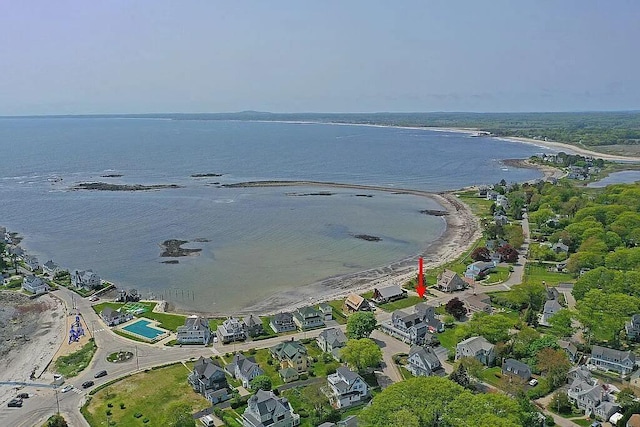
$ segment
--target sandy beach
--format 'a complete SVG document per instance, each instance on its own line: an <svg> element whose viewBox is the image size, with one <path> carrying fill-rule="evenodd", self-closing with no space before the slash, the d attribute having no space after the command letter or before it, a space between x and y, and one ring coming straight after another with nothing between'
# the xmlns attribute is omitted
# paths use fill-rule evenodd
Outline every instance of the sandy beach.
<svg viewBox="0 0 640 427"><path fill-rule="evenodd" d="M234 184L235 187L311 186L360 189L410 194L430 198L436 201L448 214L441 216L446 223L446 230L420 254L385 266L342 276L333 277L288 291L277 293L240 311L233 313L214 313L219 316L232 314L241 315L250 313L264 315L286 310L290 311L298 307L341 298L352 292L361 293L377 287L392 285L400 285L417 274L417 259L423 255L426 269L437 267L456 259L473 245L481 235L480 223L467 206L456 197L454 193L433 193L417 190L308 181L266 181Z"/></svg>

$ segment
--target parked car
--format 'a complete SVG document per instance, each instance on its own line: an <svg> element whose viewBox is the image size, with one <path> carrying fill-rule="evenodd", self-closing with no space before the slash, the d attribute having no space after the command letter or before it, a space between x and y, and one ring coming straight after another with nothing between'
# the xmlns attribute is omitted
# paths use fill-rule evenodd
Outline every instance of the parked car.
<svg viewBox="0 0 640 427"><path fill-rule="evenodd" d="M84 381L86 382L82 383L82 387L85 388L85 389L90 387L94 385L94 381L88 380L90 381Z"/></svg>
<svg viewBox="0 0 640 427"><path fill-rule="evenodd" d="M217 336L214 336L213 338L213 342L216 343L218 342L218 340Z"/></svg>
<svg viewBox="0 0 640 427"><path fill-rule="evenodd" d="M22 407L22 399L16 398L12 399L7 403L8 408L9 407Z"/></svg>
<svg viewBox="0 0 640 427"><path fill-rule="evenodd" d="M107 375L107 371L105 370L101 370L103 371L100 371L94 375L94 378L98 378L103 377Z"/></svg>
<svg viewBox="0 0 640 427"><path fill-rule="evenodd" d="M29 393L19 393L17 396L17 398L22 399L26 399L30 397Z"/></svg>
<svg viewBox="0 0 640 427"><path fill-rule="evenodd" d="M529 385L533 387L537 385L538 384L538 380L534 378L532 379L528 382Z"/></svg>
<svg viewBox="0 0 640 427"><path fill-rule="evenodd" d="M61 393L65 393L73 389L73 386L71 385L67 385L63 387L60 391Z"/></svg>
<svg viewBox="0 0 640 427"><path fill-rule="evenodd" d="M99 299L99 297L95 296L93 296L88 299L93 302L100 300Z"/></svg>

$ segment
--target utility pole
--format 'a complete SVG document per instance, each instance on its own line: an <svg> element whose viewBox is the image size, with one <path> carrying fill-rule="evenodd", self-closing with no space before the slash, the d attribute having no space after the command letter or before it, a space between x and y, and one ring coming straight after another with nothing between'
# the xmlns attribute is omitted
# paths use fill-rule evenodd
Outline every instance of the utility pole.
<svg viewBox="0 0 640 427"><path fill-rule="evenodd" d="M136 344L135 348L136 362L137 369L139 372L139 364L138 349Z"/></svg>
<svg viewBox="0 0 640 427"><path fill-rule="evenodd" d="M54 389L56 398L57 408L57 413L59 416L60 412L60 408L58 394L58 386L54 387Z"/></svg>

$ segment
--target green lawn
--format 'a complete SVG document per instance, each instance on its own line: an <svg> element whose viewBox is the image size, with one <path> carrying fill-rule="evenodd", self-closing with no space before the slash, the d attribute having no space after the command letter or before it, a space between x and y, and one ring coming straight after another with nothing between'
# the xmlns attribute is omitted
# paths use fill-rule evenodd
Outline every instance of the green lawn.
<svg viewBox="0 0 640 427"><path fill-rule="evenodd" d="M510 274L510 267L498 266L488 275L486 279L482 280L481 285L489 285L503 282L507 280Z"/></svg>
<svg viewBox="0 0 640 427"><path fill-rule="evenodd" d="M583 419L571 419L571 421L580 426L589 427L593 422L593 420Z"/></svg>
<svg viewBox="0 0 640 427"><path fill-rule="evenodd" d="M485 369L481 372L481 380L498 388L499 388L501 377L501 367L493 367Z"/></svg>
<svg viewBox="0 0 640 427"><path fill-rule="evenodd" d="M318 346L315 341L305 346L307 348L309 357L318 361L316 362L309 361L312 362L311 369L315 374L316 377L326 377L328 371L333 370L335 373L335 369L341 364L327 354L324 354ZM324 362L326 357L327 362Z"/></svg>
<svg viewBox="0 0 640 427"><path fill-rule="evenodd" d="M440 342L442 346L451 351L455 351L457 343L455 335L455 328L448 328L443 332L438 334L437 337Z"/></svg>
<svg viewBox="0 0 640 427"><path fill-rule="evenodd" d="M481 217L490 215L490 209L492 204L495 202L491 200L486 200L486 198L478 197L475 192L463 192L461 193L456 193L459 199L469 206L469 207L475 215Z"/></svg>
<svg viewBox="0 0 640 427"><path fill-rule="evenodd" d="M104 308L109 307L113 309L113 310L117 310L122 307L125 303L109 302L102 302L92 306L93 310L99 315L102 311Z"/></svg>
<svg viewBox="0 0 640 427"><path fill-rule="evenodd" d="M552 264L537 265L533 263L527 263L525 269L524 277L523 279L524 283L542 284L543 280L547 286L553 286L563 282L575 282L575 278L569 273L548 272L546 268Z"/></svg>
<svg viewBox="0 0 640 427"><path fill-rule="evenodd" d="M268 360L272 359L270 354L269 349L261 349L256 351L256 352L253 356L247 352L243 353L248 357L254 357L257 364L264 370L265 374L271 378L273 388L283 384L282 380L278 373L279 369L280 369L279 364L276 360L273 360L273 364L269 364Z"/></svg>
<svg viewBox="0 0 640 427"><path fill-rule="evenodd" d="M166 367L142 372L114 383L97 392L83 408L82 413L92 427L107 425L107 410L111 411L110 420L120 426L143 425L155 426L166 425L165 418L174 404L188 404L194 413L210 406L209 402L191 389L186 380L189 370L180 363ZM140 418L133 417L135 413L143 414ZM143 419L148 419L147 424L143 423ZM124 403L124 410L119 406ZM109 402L113 407L108 407Z"/></svg>
<svg viewBox="0 0 640 427"><path fill-rule="evenodd" d="M54 365L56 372L63 375L68 379L77 375L89 365L94 354L97 348L92 338L79 350L66 356L61 356L56 360Z"/></svg>
<svg viewBox="0 0 640 427"><path fill-rule="evenodd" d="M260 317L262 324L264 333L261 335L269 337L277 335L273 330L270 325L270 321L271 317L269 316L262 316L264 317Z"/></svg>
<svg viewBox="0 0 640 427"><path fill-rule="evenodd" d="M222 324L222 322L226 319L222 318L212 318L210 319L209 320L209 326L212 332L216 333L215 332L217 329L218 325Z"/></svg>
<svg viewBox="0 0 640 427"><path fill-rule="evenodd" d="M391 312L396 310L414 306L419 303L425 301L424 299L413 295L411 295L406 298L402 298L402 299L384 304L376 305L380 308L388 312Z"/></svg>
<svg viewBox="0 0 640 427"><path fill-rule="evenodd" d="M179 326L184 326L185 322L186 316L182 315L165 313L158 313L147 311L139 316L142 317L158 321L160 327L171 331L176 332Z"/></svg>
<svg viewBox="0 0 640 427"><path fill-rule="evenodd" d="M313 404L304 398L303 390L310 387L317 388L321 387L321 384L314 384L304 387L298 387L284 391L282 395L288 399L296 413L302 414L300 418L300 427L314 427L309 416L314 410ZM325 407L329 410L329 401L327 397Z"/></svg>

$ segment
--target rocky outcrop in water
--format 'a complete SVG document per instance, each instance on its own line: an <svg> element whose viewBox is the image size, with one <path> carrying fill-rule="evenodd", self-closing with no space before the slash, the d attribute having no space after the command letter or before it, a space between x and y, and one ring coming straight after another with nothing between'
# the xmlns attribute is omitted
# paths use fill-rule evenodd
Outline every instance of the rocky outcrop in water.
<svg viewBox="0 0 640 427"><path fill-rule="evenodd" d="M189 242L185 240L170 239L164 241L161 245L164 249L160 256L163 257L173 257L196 256L203 249L196 249L182 248L181 246Z"/></svg>
<svg viewBox="0 0 640 427"><path fill-rule="evenodd" d="M353 237L363 240L373 242L377 242L382 240L382 238L375 236L363 234L352 234Z"/></svg>
<svg viewBox="0 0 640 427"><path fill-rule="evenodd" d="M81 183L71 188L74 190L86 190L109 191L145 191L163 189L170 189L181 188L181 186L174 184L167 184L145 185L136 184L132 185L122 184L113 184L101 182L93 182L89 183Z"/></svg>

